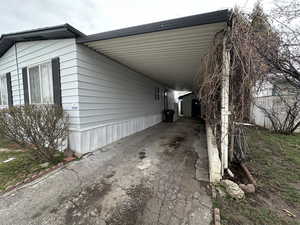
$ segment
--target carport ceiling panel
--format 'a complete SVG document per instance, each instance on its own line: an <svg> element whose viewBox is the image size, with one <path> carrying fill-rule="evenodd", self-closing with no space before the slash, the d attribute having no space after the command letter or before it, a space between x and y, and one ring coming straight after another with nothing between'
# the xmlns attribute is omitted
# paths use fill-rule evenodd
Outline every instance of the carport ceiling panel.
<svg viewBox="0 0 300 225"><path fill-rule="evenodd" d="M136 35L124 37L84 43L89 47L103 54L128 66L133 69L142 73L156 80L166 84L175 89L191 89L194 76L195 76L199 68L200 59L208 50L215 35L226 26L226 23L216 23L214 24L210 24L170 30L156 32Z"/></svg>

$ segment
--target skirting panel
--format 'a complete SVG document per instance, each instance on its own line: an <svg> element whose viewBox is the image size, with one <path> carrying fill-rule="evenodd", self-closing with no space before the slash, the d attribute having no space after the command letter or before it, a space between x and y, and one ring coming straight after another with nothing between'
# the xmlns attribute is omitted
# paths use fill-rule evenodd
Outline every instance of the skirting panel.
<svg viewBox="0 0 300 225"><path fill-rule="evenodd" d="M88 129L77 131L70 131L69 143L69 147L74 151L81 154L88 152L94 151L106 145L125 137L145 129L161 122L162 118L161 114L156 114L158 115L153 115L135 118L129 119L107 124L102 125Z"/></svg>

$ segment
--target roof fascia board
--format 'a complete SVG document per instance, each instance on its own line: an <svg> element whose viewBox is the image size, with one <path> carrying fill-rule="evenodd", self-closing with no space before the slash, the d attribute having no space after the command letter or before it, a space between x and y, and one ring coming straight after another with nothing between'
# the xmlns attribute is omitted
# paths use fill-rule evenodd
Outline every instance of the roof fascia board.
<svg viewBox="0 0 300 225"><path fill-rule="evenodd" d="M72 32L75 36L85 36L85 34L84 34L70 25L68 24L65 24L56 26L50 27L48 27L36 29L28 30L20 32L4 34L1 36L0 40L3 38L14 38L18 36L22 36L27 34L44 33L54 32L61 31L68 31Z"/></svg>
<svg viewBox="0 0 300 225"><path fill-rule="evenodd" d="M67 24L62 25L31 30L21 32L6 34L2 35L0 39L0 57L17 42L24 42L42 40L62 39L71 38L76 38L85 36L85 34L84 34L68 24ZM62 33L65 32L65 35L57 35L56 37L55 33ZM37 36L42 36L40 37Z"/></svg>
<svg viewBox="0 0 300 225"><path fill-rule="evenodd" d="M227 10L222 10L201 14L185 17L158 22L142 25L127 28L111 31L90 35L84 36L86 37L81 37L77 39L77 43L84 43L96 41L116 38L129 36L148 33L156 32L175 29L194 26L209 24L224 22L228 22L231 14L231 10L225 9Z"/></svg>

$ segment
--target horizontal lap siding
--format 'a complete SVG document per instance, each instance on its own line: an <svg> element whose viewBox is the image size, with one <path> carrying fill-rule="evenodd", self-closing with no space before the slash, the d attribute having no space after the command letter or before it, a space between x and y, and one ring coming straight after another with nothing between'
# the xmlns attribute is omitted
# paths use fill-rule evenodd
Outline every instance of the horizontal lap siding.
<svg viewBox="0 0 300 225"><path fill-rule="evenodd" d="M61 40L53 40L39 41L16 43L19 67L19 73L17 73L16 58L14 46L5 53L0 59L0 74L11 73L14 104L24 104L22 73L23 67L42 63L56 57L60 58L62 97L63 106L70 116L70 148L82 153L94 150L102 146L139 131L156 124L161 121L161 113L164 107L163 92L164 87L158 83L100 54L95 52L84 46L76 44L74 39L65 39ZM160 100L155 100L155 88L160 87Z"/></svg>
<svg viewBox="0 0 300 225"><path fill-rule="evenodd" d="M62 96L62 101L64 109L70 114L70 123L71 128L79 128L79 123L76 118L79 116L78 109L78 104L79 100L78 95L78 77L76 63L77 62L76 55L76 46L75 39L60 39L56 40L51 40L35 41L16 43L18 60L19 70L19 81L18 76L16 62L15 47L10 48L0 59L0 74L11 72L12 82L13 98L14 104L24 104L23 87L22 72L22 68L48 61L55 57L59 57L60 61ZM20 90L18 89L20 84Z"/></svg>
<svg viewBox="0 0 300 225"><path fill-rule="evenodd" d="M79 98L80 114L78 120L80 127L84 129L95 126L136 118L160 114L163 109L163 86L145 76L133 71L126 67L108 58L81 45L77 45L79 92ZM154 95L156 86L160 88L160 100L155 100Z"/></svg>
<svg viewBox="0 0 300 225"><path fill-rule="evenodd" d="M0 75L6 74L6 73L10 72L11 74L12 89L13 99L13 103L15 104L19 104L20 100L19 90L18 85L19 85L18 80L17 68L16 63L15 50L14 46L8 50L1 58L0 56ZM21 100L23 101L23 96L21 96Z"/></svg>

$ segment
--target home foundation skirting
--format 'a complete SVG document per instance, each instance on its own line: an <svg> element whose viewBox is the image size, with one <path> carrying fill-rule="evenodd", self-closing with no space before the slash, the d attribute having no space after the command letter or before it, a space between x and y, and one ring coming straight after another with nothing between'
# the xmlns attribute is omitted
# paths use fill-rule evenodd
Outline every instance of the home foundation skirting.
<svg viewBox="0 0 300 225"><path fill-rule="evenodd" d="M77 153L82 154L94 151L106 145L116 141L120 139L135 133L143 130L159 123L162 121L162 114L154 114L156 115L151 115L123 120L111 123L104 124L97 126L87 128L78 130L74 130L70 129L69 144L70 149Z"/></svg>

